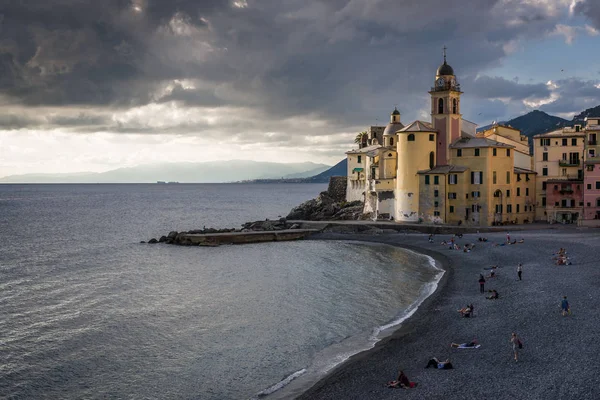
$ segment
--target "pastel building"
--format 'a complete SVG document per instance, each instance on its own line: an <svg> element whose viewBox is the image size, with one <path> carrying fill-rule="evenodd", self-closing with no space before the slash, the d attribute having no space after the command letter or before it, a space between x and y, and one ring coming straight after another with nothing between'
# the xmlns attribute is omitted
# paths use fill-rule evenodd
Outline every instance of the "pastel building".
<svg viewBox="0 0 600 400"><path fill-rule="evenodd" d="M347 201L360 200L365 202L364 212L375 218L392 219L396 221L459 224L482 226L497 224L533 222L535 212L535 173L526 137L514 128L497 125L481 133L476 133L476 124L464 119L461 113L461 89L453 69L447 62L444 53L444 63L435 71L434 86L429 90L430 100L431 122L418 120L406 124L402 122L400 112L396 109L390 114L390 122L378 138L379 127L371 127L368 146L348 152L348 178Z"/></svg>
<svg viewBox="0 0 600 400"><path fill-rule="evenodd" d="M583 218L584 196L584 182L583 159L585 144L585 134L577 124L575 127L562 129L534 136L534 155L535 169L537 173L536 188L536 220L545 221L552 223L577 223L579 219Z"/></svg>
<svg viewBox="0 0 600 400"><path fill-rule="evenodd" d="M579 224L587 226L600 226L600 131L600 117L587 117L584 131L585 135L584 174L584 189L583 200L584 204L583 213L583 217Z"/></svg>

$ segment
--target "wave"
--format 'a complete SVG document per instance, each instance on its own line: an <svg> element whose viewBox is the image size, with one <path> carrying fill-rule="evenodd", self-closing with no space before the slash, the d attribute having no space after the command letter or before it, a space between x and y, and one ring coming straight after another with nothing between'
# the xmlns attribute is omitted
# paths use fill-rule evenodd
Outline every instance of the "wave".
<svg viewBox="0 0 600 400"><path fill-rule="evenodd" d="M277 391L281 389L298 377L304 374L307 370L304 368L295 372L276 384L258 393L256 397L250 400L256 400L264 397Z"/></svg>

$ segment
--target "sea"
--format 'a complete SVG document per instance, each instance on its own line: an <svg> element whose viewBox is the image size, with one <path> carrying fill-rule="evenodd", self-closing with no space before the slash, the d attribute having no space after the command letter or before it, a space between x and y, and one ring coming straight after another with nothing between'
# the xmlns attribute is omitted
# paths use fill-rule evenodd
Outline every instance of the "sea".
<svg viewBox="0 0 600 400"><path fill-rule="evenodd" d="M85 184L41 185L0 185L0 398L23 399L281 399L295 397L352 355L368 349L399 326L435 288L443 273L429 257L391 246L363 242L310 240L213 247L190 247L139 243L168 233L208 227L240 227L244 222L285 216L291 208L327 189L323 184Z"/></svg>

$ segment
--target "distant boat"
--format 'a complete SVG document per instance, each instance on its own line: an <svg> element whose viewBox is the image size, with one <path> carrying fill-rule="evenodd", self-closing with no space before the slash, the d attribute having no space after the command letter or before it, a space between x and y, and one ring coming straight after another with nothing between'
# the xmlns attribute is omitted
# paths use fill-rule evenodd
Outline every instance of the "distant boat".
<svg viewBox="0 0 600 400"><path fill-rule="evenodd" d="M166 182L164 181L158 181L155 183L160 184L166 184Z"/></svg>

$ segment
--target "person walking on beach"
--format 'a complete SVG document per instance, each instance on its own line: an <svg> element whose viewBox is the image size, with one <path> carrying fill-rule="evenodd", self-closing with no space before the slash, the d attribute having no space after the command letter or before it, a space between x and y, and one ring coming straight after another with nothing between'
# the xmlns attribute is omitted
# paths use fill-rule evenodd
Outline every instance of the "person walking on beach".
<svg viewBox="0 0 600 400"><path fill-rule="evenodd" d="M510 342L512 345L515 363L516 362L518 361L518 350L523 348L522 347L522 343L516 334L516 333L513 332L511 337Z"/></svg>
<svg viewBox="0 0 600 400"><path fill-rule="evenodd" d="M484 293L485 278L484 277L481 273L480 275L479 281L480 289L480 293Z"/></svg>
<svg viewBox="0 0 600 400"><path fill-rule="evenodd" d="M563 296L563 298L561 302L562 315L563 317L569 314L570 310L570 306L568 300L567 301L567 296Z"/></svg>
<svg viewBox="0 0 600 400"><path fill-rule="evenodd" d="M508 231L506 234L506 242L509 243L510 243L510 234Z"/></svg>
<svg viewBox="0 0 600 400"><path fill-rule="evenodd" d="M523 264L519 263L517 268L517 272L519 280L522 280L522 265Z"/></svg>

